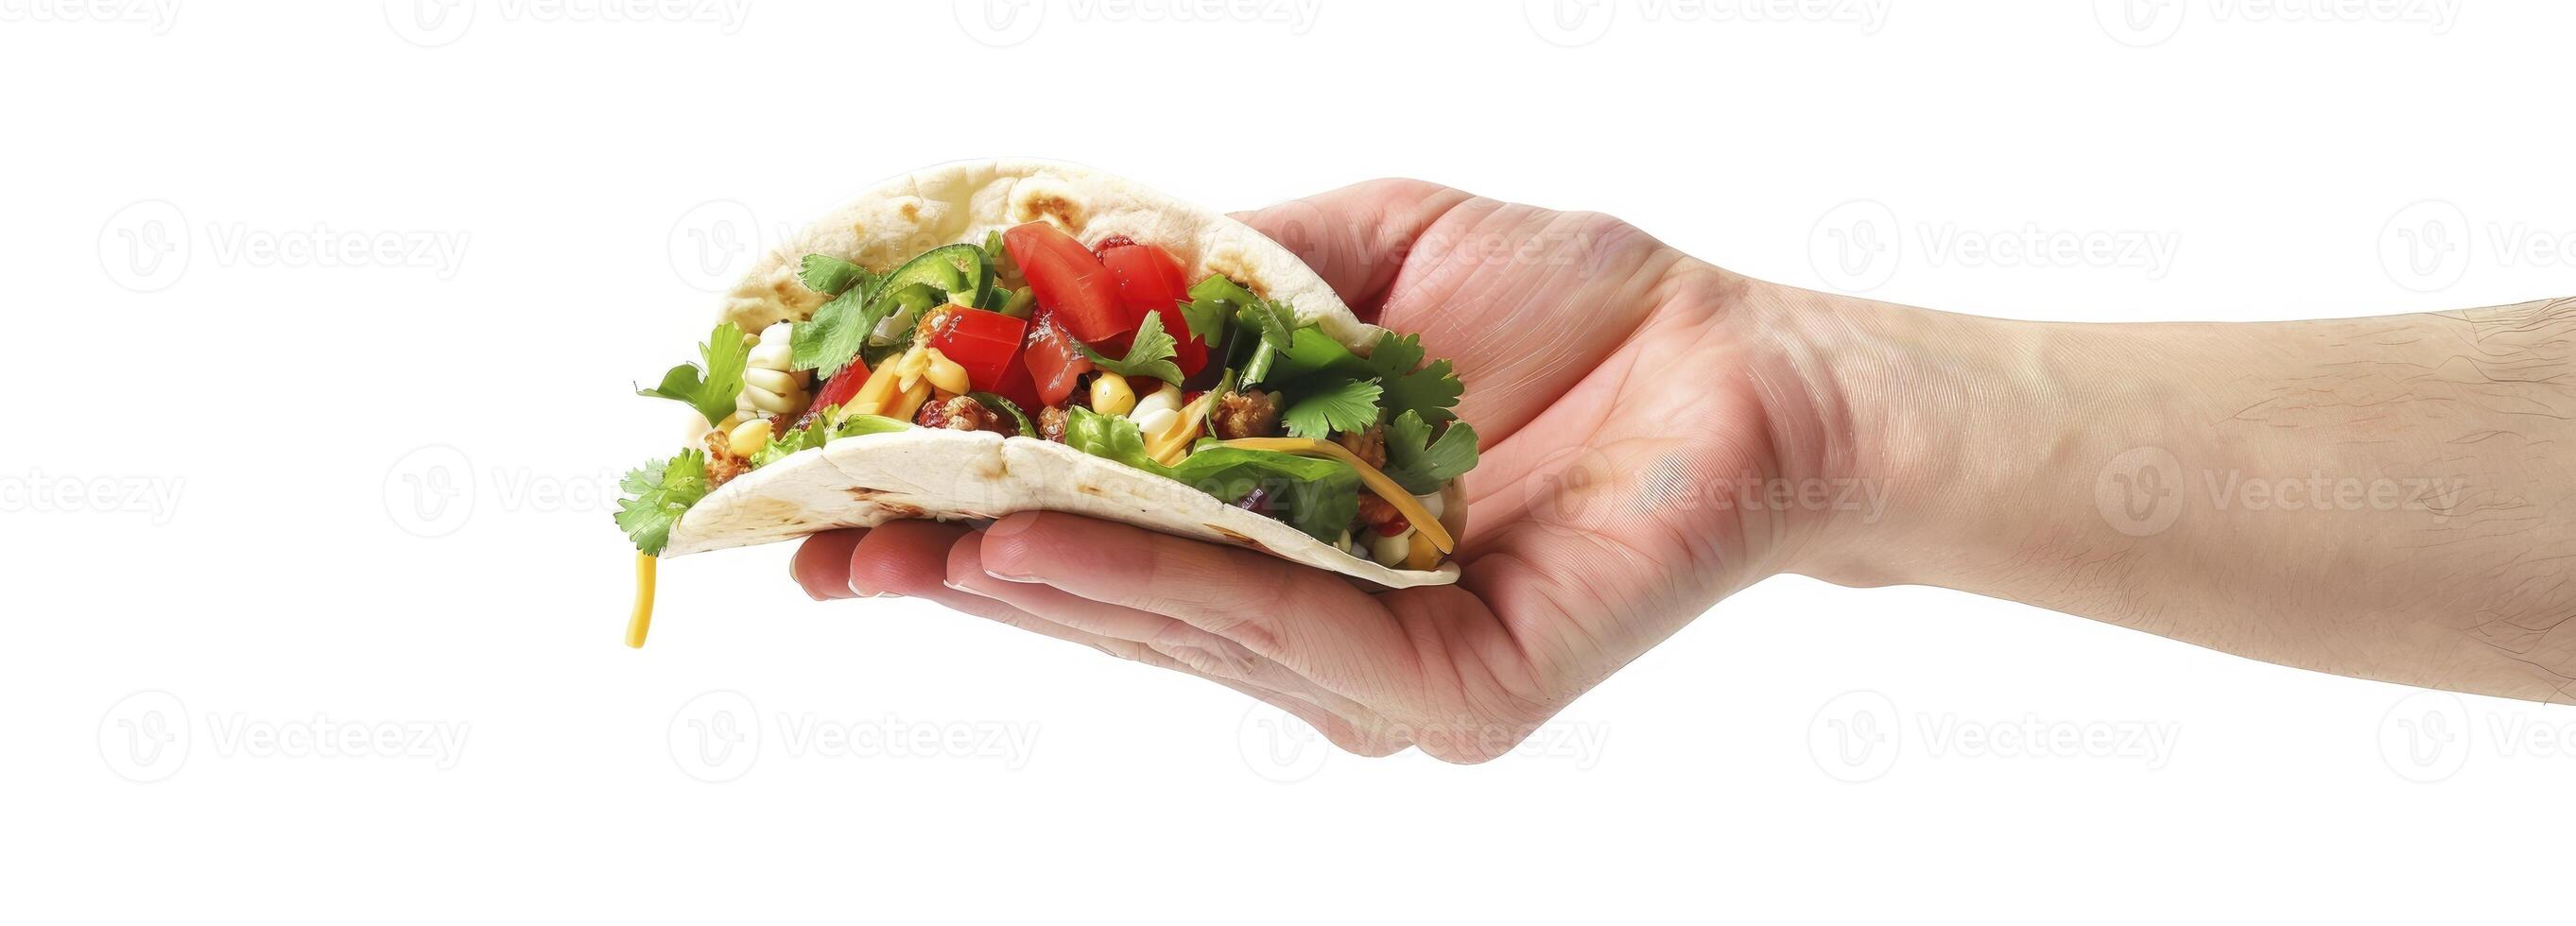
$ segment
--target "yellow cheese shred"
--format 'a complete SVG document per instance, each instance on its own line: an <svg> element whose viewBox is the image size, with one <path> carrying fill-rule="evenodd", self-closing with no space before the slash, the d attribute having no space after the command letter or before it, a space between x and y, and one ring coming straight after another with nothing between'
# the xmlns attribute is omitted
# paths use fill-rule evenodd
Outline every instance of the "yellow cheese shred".
<svg viewBox="0 0 2576 926"><path fill-rule="evenodd" d="M657 557L639 552L636 559L637 583L634 605L625 636L626 645L632 648L641 648L644 644L651 622L656 584Z"/></svg>
<svg viewBox="0 0 2576 926"><path fill-rule="evenodd" d="M1454 540L1440 522L1409 493L1387 476L1335 442L1308 438L1243 438L1222 442L1227 446L1308 456L1330 457L1346 463L1356 471L1365 485L1396 508L1418 532L1442 554L1454 552Z"/></svg>

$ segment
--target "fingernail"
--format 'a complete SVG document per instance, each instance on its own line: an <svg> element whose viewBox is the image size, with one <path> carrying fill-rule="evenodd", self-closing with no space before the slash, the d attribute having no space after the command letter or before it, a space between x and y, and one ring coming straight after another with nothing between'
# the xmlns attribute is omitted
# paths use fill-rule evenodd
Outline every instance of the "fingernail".
<svg viewBox="0 0 2576 926"><path fill-rule="evenodd" d="M988 568L984 571L988 576L1005 581L1023 584L1036 584L1043 581L1033 576L1008 574Z"/></svg>

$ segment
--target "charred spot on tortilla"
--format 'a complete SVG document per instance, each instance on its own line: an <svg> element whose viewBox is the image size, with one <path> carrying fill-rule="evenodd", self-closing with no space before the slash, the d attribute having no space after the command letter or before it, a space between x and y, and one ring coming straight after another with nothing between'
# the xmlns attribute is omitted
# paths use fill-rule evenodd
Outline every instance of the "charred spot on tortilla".
<svg viewBox="0 0 2576 926"><path fill-rule="evenodd" d="M1244 262L1244 257L1233 251L1214 251L1205 255L1204 260L1208 270L1223 276L1238 286L1255 295L1267 299L1270 295L1256 271Z"/></svg>
<svg viewBox="0 0 2576 926"><path fill-rule="evenodd" d="M1017 219L1022 222L1044 219L1078 236L1085 226L1085 218L1080 205L1056 193L1040 192L1019 201Z"/></svg>

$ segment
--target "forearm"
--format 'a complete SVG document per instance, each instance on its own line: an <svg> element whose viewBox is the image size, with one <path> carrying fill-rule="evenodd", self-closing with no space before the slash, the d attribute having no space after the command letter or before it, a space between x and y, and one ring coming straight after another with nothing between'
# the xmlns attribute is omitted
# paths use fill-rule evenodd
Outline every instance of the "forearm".
<svg viewBox="0 0 2576 926"><path fill-rule="evenodd" d="M1812 453L1823 470L1881 483L1883 511L1833 511L1796 559L1797 569L1845 584L1928 583L2032 603L2270 661L2391 681L2557 701L2576 689L2576 598L2576 322L2576 303L2540 303L2456 313L2270 324L2077 325L2006 322L1788 291L1767 323L1781 337L1807 340L1812 376L1849 419Z"/></svg>

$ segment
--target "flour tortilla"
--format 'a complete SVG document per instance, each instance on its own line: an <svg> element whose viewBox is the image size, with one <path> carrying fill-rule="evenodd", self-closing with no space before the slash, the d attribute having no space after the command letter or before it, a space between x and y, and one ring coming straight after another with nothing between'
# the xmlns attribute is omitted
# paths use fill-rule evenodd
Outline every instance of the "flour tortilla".
<svg viewBox="0 0 2576 926"><path fill-rule="evenodd" d="M868 527L901 518L989 519L1032 509L1075 513L1202 540L1238 545L1394 588L1452 583L1459 574L1454 562L1429 571L1393 569L1349 555L1281 522L1227 504L1193 487L1038 438L938 429L847 437L788 457L733 480L692 508L674 528L663 557L779 541L833 528ZM828 254L880 272L935 246L983 240L987 233L1042 219L1089 243L1117 234L1165 248L1194 280L1219 272L1265 298L1288 301L1300 319L1364 355L1381 330L1362 322L1294 253L1239 222L1089 168L1056 162L1005 160L953 163L910 173L869 190L770 253L724 300L720 318L755 332L781 320L805 320L826 300L797 280L803 254ZM1443 522L1453 537L1464 537L1466 502L1455 483L1444 490Z"/></svg>

